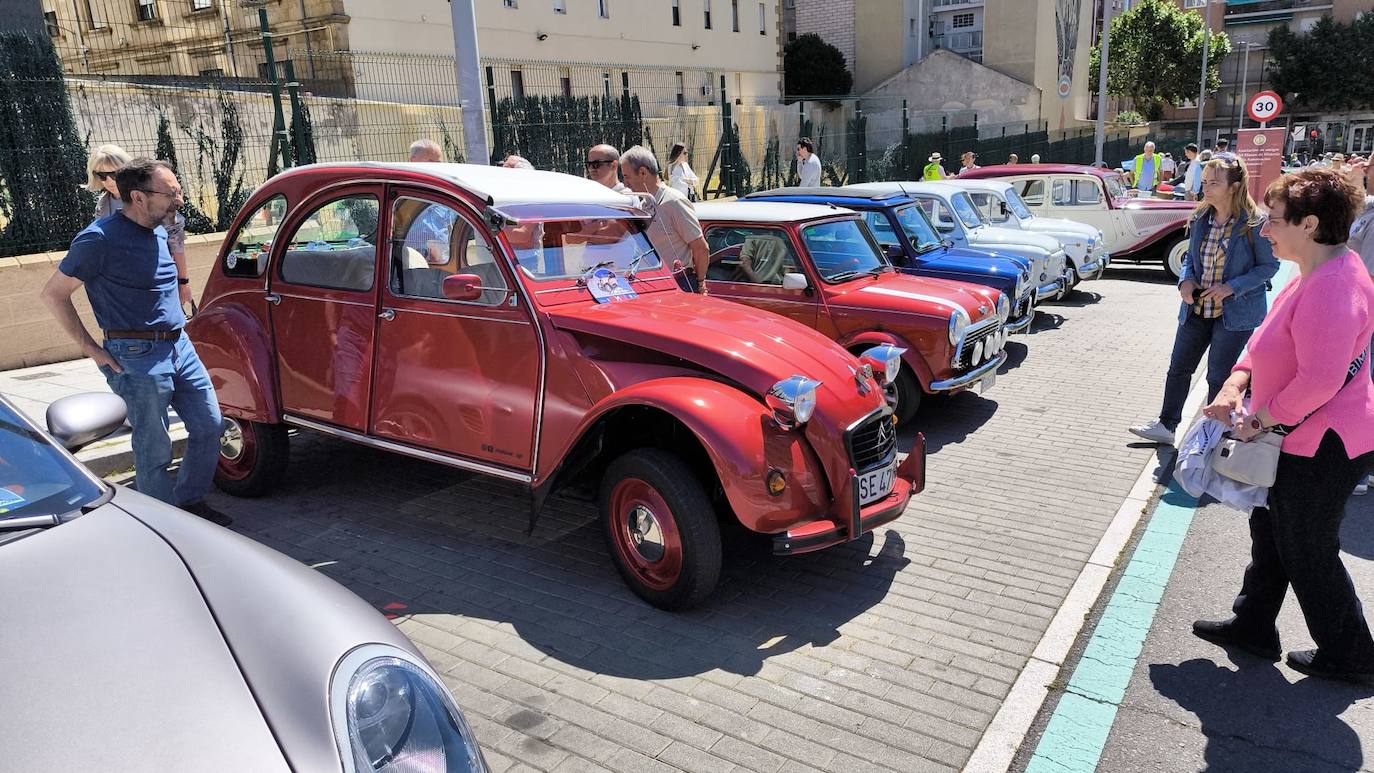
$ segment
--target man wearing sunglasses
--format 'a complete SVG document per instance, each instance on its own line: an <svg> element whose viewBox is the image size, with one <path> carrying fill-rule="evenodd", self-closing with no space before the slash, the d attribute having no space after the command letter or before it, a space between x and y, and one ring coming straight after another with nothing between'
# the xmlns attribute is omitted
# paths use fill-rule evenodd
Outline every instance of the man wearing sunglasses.
<svg viewBox="0 0 1374 773"><path fill-rule="evenodd" d="M587 177L606 186L618 192L627 194L632 191L619 179L620 159L620 152L613 146L606 144L600 144L589 149L585 163Z"/></svg>
<svg viewBox="0 0 1374 773"><path fill-rule="evenodd" d="M218 459L222 422L216 396L207 372L183 330L187 319L178 301L178 272L167 246L166 218L184 203L181 187L169 164L151 159L134 158L115 171L116 182L124 205L122 210L98 219L76 236L70 249L40 294L65 332L96 362L111 388L127 404L138 491L225 526L232 520L204 503ZM188 432L186 450L175 479L171 478L172 444L167 428L169 406L175 409ZM83 285L103 337L103 346L90 335L72 303L72 294Z"/></svg>

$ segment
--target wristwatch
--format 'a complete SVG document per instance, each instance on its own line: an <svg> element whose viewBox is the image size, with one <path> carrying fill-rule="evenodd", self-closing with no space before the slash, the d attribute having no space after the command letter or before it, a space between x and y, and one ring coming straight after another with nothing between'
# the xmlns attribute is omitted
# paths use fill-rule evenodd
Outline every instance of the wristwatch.
<svg viewBox="0 0 1374 773"><path fill-rule="evenodd" d="M178 277L177 281L179 285L189 285L190 281L189 277Z"/></svg>

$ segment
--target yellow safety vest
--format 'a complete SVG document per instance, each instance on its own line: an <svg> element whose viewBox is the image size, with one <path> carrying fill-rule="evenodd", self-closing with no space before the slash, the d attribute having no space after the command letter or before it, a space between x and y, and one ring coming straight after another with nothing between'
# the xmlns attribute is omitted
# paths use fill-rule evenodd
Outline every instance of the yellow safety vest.
<svg viewBox="0 0 1374 773"><path fill-rule="evenodd" d="M931 162L924 167L923 176L923 180L929 181L942 179L941 168L938 162Z"/></svg>

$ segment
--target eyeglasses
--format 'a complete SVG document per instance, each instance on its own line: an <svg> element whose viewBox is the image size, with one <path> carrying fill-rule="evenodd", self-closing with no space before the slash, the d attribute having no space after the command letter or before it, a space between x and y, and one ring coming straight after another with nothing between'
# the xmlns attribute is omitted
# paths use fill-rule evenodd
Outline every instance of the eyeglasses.
<svg viewBox="0 0 1374 773"><path fill-rule="evenodd" d="M586 168L594 170L598 169L603 165L611 164L615 163L614 160L598 160L588 159L585 163Z"/></svg>
<svg viewBox="0 0 1374 773"><path fill-rule="evenodd" d="M183 191L164 191L155 189L141 188L136 189L137 190L150 194L158 194L167 196L173 199L181 199L184 195Z"/></svg>

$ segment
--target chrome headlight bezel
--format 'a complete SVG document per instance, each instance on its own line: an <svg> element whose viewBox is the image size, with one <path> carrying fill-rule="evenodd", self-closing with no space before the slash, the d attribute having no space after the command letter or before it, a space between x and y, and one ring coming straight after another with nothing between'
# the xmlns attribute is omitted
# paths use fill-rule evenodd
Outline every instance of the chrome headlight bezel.
<svg viewBox="0 0 1374 773"><path fill-rule="evenodd" d="M793 375L774 384L765 396L765 402L779 427L786 430L794 429L803 425L813 416L817 401L817 390L822 382L799 375Z"/></svg>
<svg viewBox="0 0 1374 773"><path fill-rule="evenodd" d="M385 669L406 680L407 686L416 688L414 696L408 698L411 714L407 723L408 734L418 702L423 699L430 710L438 709L446 713L449 724L441 730L453 733L454 737L443 739L448 743L459 747L468 769L476 773L486 773L488 769L474 734L452 696L439 677L428 664L413 654L392 645L373 643L360 646L347 653L334 668L329 687L330 720L345 773L368 773L375 768L362 741L353 710L357 700L364 697L358 690L368 684L364 682Z"/></svg>
<svg viewBox="0 0 1374 773"><path fill-rule="evenodd" d="M950 344L957 345L960 341L970 323L970 320L966 312L961 308L956 307L951 313L949 323L948 336Z"/></svg>
<svg viewBox="0 0 1374 773"><path fill-rule="evenodd" d="M908 350L889 344L883 344L872 347L863 352L860 358L861 362L870 367L875 375L879 377L880 383L884 385L895 383L901 366L901 357Z"/></svg>

